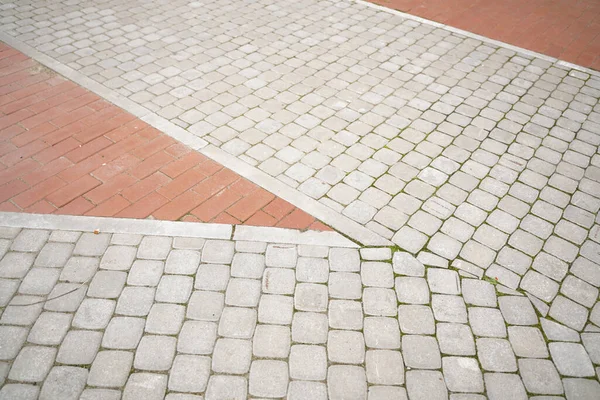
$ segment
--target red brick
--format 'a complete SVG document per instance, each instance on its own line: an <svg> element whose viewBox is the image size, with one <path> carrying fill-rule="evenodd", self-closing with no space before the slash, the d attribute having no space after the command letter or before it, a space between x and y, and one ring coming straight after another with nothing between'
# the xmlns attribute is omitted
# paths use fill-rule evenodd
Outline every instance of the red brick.
<svg viewBox="0 0 600 400"><path fill-rule="evenodd" d="M94 216L110 217L114 215L128 207L131 203L119 195L115 195L87 212L85 215Z"/></svg>
<svg viewBox="0 0 600 400"><path fill-rule="evenodd" d="M58 128L49 122L44 123L39 125L32 129L26 131L19 135L12 138L11 142L17 146L21 147L54 131Z"/></svg>
<svg viewBox="0 0 600 400"><path fill-rule="evenodd" d="M130 206L121 211L115 215L116 217L131 218L145 218L152 214L156 210L165 204L168 203L168 199L155 192L152 192L147 196L136 202Z"/></svg>
<svg viewBox="0 0 600 400"><path fill-rule="evenodd" d="M161 168L160 171L164 173L169 177L174 178L186 171L197 166L207 158L196 152L190 152L182 157ZM203 176L207 176L204 173Z"/></svg>
<svg viewBox="0 0 600 400"><path fill-rule="evenodd" d="M226 187L238 180L240 176L227 169L223 169L214 175L205 180L192 188L194 191L205 196L207 198L219 192ZM206 172L203 169L202 172Z"/></svg>
<svg viewBox="0 0 600 400"><path fill-rule="evenodd" d="M62 110L68 112L73 112L74 110L79 111L90 103L94 102L94 101L98 100L98 96L96 94L89 92L84 92L82 95L72 99L72 100L63 103L58 107Z"/></svg>
<svg viewBox="0 0 600 400"><path fill-rule="evenodd" d="M87 200L82 197L77 197L72 201L64 206L57 209L53 214L72 215L83 215L95 206Z"/></svg>
<svg viewBox="0 0 600 400"><path fill-rule="evenodd" d="M222 170L223 166L217 163L212 160L208 160L204 162L199 166L202 171L208 176L213 175Z"/></svg>
<svg viewBox="0 0 600 400"><path fill-rule="evenodd" d="M25 130L24 128L16 124L3 129L0 129L0 136L3 140L7 141L20 134L26 131ZM4 155L1 152L0 155Z"/></svg>
<svg viewBox="0 0 600 400"><path fill-rule="evenodd" d="M20 209L12 203L8 201L5 202L1 203L0 204L0 211L5 212L21 212L22 210Z"/></svg>
<svg viewBox="0 0 600 400"><path fill-rule="evenodd" d="M145 122L136 119L126 124L112 130L104 135L106 137L110 139L115 142L120 141L135 134L135 133L147 128L148 126ZM146 142L148 140L144 138Z"/></svg>
<svg viewBox="0 0 600 400"><path fill-rule="evenodd" d="M39 163L31 159L24 159L24 160L10 167L0 171L0 185L26 174L37 169L40 165Z"/></svg>
<svg viewBox="0 0 600 400"><path fill-rule="evenodd" d="M58 207L62 207L76 198L89 191L102 183L100 181L88 175L85 175L61 189L46 197L48 201Z"/></svg>
<svg viewBox="0 0 600 400"><path fill-rule="evenodd" d="M228 213L240 221L244 221L270 202L276 197L273 194L262 189L258 189L238 202L233 206L227 210Z"/></svg>
<svg viewBox="0 0 600 400"><path fill-rule="evenodd" d="M309 230L324 231L333 231L333 229L328 226L317 220L314 221L308 228Z"/></svg>
<svg viewBox="0 0 600 400"><path fill-rule="evenodd" d="M37 170L23 176L22 179L27 183L32 186L52 176L57 174L73 165L70 161L65 158L61 157L50 162Z"/></svg>
<svg viewBox="0 0 600 400"><path fill-rule="evenodd" d="M146 159L141 163L131 170L131 174L136 177L140 179L148 176L157 171L165 165L173 160L172 156L162 151L155 154Z"/></svg>
<svg viewBox="0 0 600 400"><path fill-rule="evenodd" d="M56 211L56 207L49 203L45 200L42 200L25 209L24 211L28 213L47 214L51 214Z"/></svg>
<svg viewBox="0 0 600 400"><path fill-rule="evenodd" d="M134 149L140 145L144 143L145 139L135 135L133 135L121 141L114 143L100 151L98 154L102 156L107 156L111 158L111 159L115 159L125 154L130 153L132 149Z"/></svg>
<svg viewBox="0 0 600 400"><path fill-rule="evenodd" d="M13 165L17 163L26 158L30 157L48 147L48 144L41 140L36 140L10 153L5 155L0 158L0 162L8 166Z"/></svg>
<svg viewBox="0 0 600 400"><path fill-rule="evenodd" d="M164 185L172 180L160 172L156 172L133 185L123 190L121 193L126 199L132 202L135 202Z"/></svg>
<svg viewBox="0 0 600 400"><path fill-rule="evenodd" d="M244 178L242 178L237 181L231 185L231 189L235 191L241 195L241 196L245 196L258 189L259 187L255 184L251 182Z"/></svg>
<svg viewBox="0 0 600 400"><path fill-rule="evenodd" d="M192 214L204 221L210 221L220 213L240 200L242 196L231 190L226 189L212 196L196 208L191 211Z"/></svg>
<svg viewBox="0 0 600 400"><path fill-rule="evenodd" d="M203 222L207 222L223 224L227 224L236 225L241 224L241 222L225 212L223 212L218 215L211 221L201 221Z"/></svg>
<svg viewBox="0 0 600 400"><path fill-rule="evenodd" d="M67 158L73 162L76 163L90 156L99 152L103 149L113 144L113 142L108 139L104 137L100 137L89 142L84 144L80 144L77 148L67 153L65 156Z"/></svg>
<svg viewBox="0 0 600 400"><path fill-rule="evenodd" d="M264 211L271 215L278 220L280 220L290 213L295 209L295 206L284 200L280 198L273 199L273 201L263 208Z"/></svg>
<svg viewBox="0 0 600 400"><path fill-rule="evenodd" d="M52 121L50 120L68 115L65 112L57 108L51 108L41 113L34 115L20 122L21 125L27 129L31 129L45 122Z"/></svg>
<svg viewBox="0 0 600 400"><path fill-rule="evenodd" d="M16 179L11 181L0 186L0 202L3 202L28 189L30 187L26 183L18 179Z"/></svg>
<svg viewBox="0 0 600 400"><path fill-rule="evenodd" d="M196 185L207 177L204 174L196 169L191 169L174 179L169 183L159 189L158 192L162 195L170 199L173 199L178 196L185 191Z"/></svg>
<svg viewBox="0 0 600 400"><path fill-rule="evenodd" d="M274 226L278 221L274 218L268 214L267 214L261 210L259 210L244 222L245 225L264 226Z"/></svg>
<svg viewBox="0 0 600 400"><path fill-rule="evenodd" d="M85 117L86 116L96 112L92 109L87 107L82 107L75 110L71 111L64 115L54 119L50 121L58 127L62 127L68 125Z"/></svg>
<svg viewBox="0 0 600 400"><path fill-rule="evenodd" d="M67 181L73 181L86 175L100 167L100 166L107 161L98 155L95 155L75 164L71 167L66 169L59 174L61 178Z"/></svg>
<svg viewBox="0 0 600 400"><path fill-rule="evenodd" d="M58 190L66 185L66 182L56 176L53 176L48 179L38 184L14 197L13 198L13 202L20 207L24 209L46 197L52 193Z"/></svg>
<svg viewBox="0 0 600 400"><path fill-rule="evenodd" d="M17 147L11 143L9 142L3 142L5 143L0 143L0 158L5 155L17 150Z"/></svg>
<svg viewBox="0 0 600 400"><path fill-rule="evenodd" d="M131 153L136 156L144 159L149 157L158 152L170 146L175 143L174 139L166 135L161 135L143 146L140 147ZM165 154L170 155L166 151Z"/></svg>
<svg viewBox="0 0 600 400"><path fill-rule="evenodd" d="M130 154L124 154L118 158L103 165L91 173L93 176L103 181L106 181L113 177L134 167L142 161Z"/></svg>
<svg viewBox="0 0 600 400"><path fill-rule="evenodd" d="M293 212L288 215L283 219L276 225L278 227L294 229L299 229L303 230L308 228L315 220L312 216L299 209L295 209Z"/></svg>
<svg viewBox="0 0 600 400"><path fill-rule="evenodd" d="M63 156L68 153L74 149L79 148L80 142L72 138L68 138L52 146L47 148L36 154L33 158L41 163L45 164L50 162L53 160Z"/></svg>
<svg viewBox="0 0 600 400"><path fill-rule="evenodd" d="M203 201L205 200L202 196L192 191L187 191L155 211L151 214L157 219L166 220L178 220Z"/></svg>
<svg viewBox="0 0 600 400"><path fill-rule="evenodd" d="M200 153L193 152L192 149L181 143L176 143L164 149L166 152L171 155L178 158L182 157L187 154L192 153L198 154ZM203 156L203 162L207 158Z"/></svg>
<svg viewBox="0 0 600 400"><path fill-rule="evenodd" d="M0 117L0 131L27 118L35 114L30 111L26 109L22 109L11 114Z"/></svg>
<svg viewBox="0 0 600 400"><path fill-rule="evenodd" d="M43 140L50 145L55 144L68 138L74 138L74 136L83 129L85 128L84 124L79 121L73 123L62 128L60 128L44 136Z"/></svg>
<svg viewBox="0 0 600 400"><path fill-rule="evenodd" d="M129 175L125 174L120 174L99 186L86 193L84 197L85 197L93 203L96 204L100 204L105 200L115 195L133 184L139 180Z"/></svg>

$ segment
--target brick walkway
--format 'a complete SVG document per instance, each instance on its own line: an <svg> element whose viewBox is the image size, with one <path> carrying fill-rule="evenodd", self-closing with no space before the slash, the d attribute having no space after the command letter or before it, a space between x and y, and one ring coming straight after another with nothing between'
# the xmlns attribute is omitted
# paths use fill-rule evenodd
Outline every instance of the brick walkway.
<svg viewBox="0 0 600 400"><path fill-rule="evenodd" d="M142 121L107 102L96 95L59 76L5 44L0 44L0 210L39 213L147 218L272 226L301 229L330 230L311 216L202 155L186 147Z"/></svg>
<svg viewBox="0 0 600 400"><path fill-rule="evenodd" d="M378 4L442 23L538 52L583 66L600 70L600 2L596 0L508 0L504 1L488 0L373 0Z"/></svg>

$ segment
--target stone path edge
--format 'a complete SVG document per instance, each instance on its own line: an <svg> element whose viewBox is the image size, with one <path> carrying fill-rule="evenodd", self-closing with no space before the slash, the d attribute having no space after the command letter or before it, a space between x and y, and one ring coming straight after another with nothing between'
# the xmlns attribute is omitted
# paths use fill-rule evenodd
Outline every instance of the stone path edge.
<svg viewBox="0 0 600 400"><path fill-rule="evenodd" d="M527 49L483 36L448 25L413 15L397 10L389 8L363 0L349 0L352 2L381 11L396 15L425 24L445 29L451 32L484 42L508 49L520 53L545 60L567 68L573 69L600 77L600 71L598 71L588 68L553 57Z"/></svg>
<svg viewBox="0 0 600 400"><path fill-rule="evenodd" d="M0 212L0 226L33 229L45 229L92 232L97 230L102 233L121 233L160 236L171 236L194 237L208 239L237 240L249 240L262 242L307 245L318 245L334 247L359 248L357 244L336 232L328 231L302 231L284 228L235 225L207 223L119 218L42 214Z"/></svg>
<svg viewBox="0 0 600 400"><path fill-rule="evenodd" d="M278 196L344 234L364 245L371 246L389 246L393 243L379 235L300 192L287 186L273 177L225 152L171 122L96 82L77 71L49 57L1 31L0 40L25 54L38 62L133 115L178 141L228 168L268 191Z"/></svg>

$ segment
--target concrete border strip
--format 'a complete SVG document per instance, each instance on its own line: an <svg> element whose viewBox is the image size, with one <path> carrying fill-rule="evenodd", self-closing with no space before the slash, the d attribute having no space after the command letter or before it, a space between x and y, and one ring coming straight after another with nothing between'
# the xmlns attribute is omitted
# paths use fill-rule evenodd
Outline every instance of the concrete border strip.
<svg viewBox="0 0 600 400"><path fill-rule="evenodd" d="M393 244L391 242L356 222L344 216L314 199L299 191L288 186L282 182L255 167L248 165L243 161L211 144L200 150L201 153L230 169L256 184L287 201L330 226L362 244L374 246L388 246Z"/></svg>
<svg viewBox="0 0 600 400"><path fill-rule="evenodd" d="M272 227L266 227L238 225L235 230L233 240L258 241L272 243L288 243L310 245L336 247L358 248L360 246L336 232L303 231Z"/></svg>
<svg viewBox="0 0 600 400"><path fill-rule="evenodd" d="M578 65L530 50L493 39L437 22L413 15L397 10L376 4L363 0L349 0L352 2L381 11L397 15L403 18L408 19L432 26L444 29L457 34L508 49L520 53L533 57L539 58L556 64L564 67L573 69L593 75L600 78L600 71L598 71Z"/></svg>
<svg viewBox="0 0 600 400"><path fill-rule="evenodd" d="M239 225L235 227L235 234L233 225L223 224L135 219L61 215L0 212L0 226L20 228L92 232L96 230L102 233L120 233L159 236L194 237L207 239L242 240L278 243L320 245L334 247L358 247L360 246L336 232L304 231L280 228L245 226Z"/></svg>
<svg viewBox="0 0 600 400"><path fill-rule="evenodd" d="M110 89L66 65L44 54L28 45L9 35L4 32L0 32L0 40L30 57L36 61L92 92L137 117L194 150L198 150L207 145L208 142L189 132L155 113Z"/></svg>

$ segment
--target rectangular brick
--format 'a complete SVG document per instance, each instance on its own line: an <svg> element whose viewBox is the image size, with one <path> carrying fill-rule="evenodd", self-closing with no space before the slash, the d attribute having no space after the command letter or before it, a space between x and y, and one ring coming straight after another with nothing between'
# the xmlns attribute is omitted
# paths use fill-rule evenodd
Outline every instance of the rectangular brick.
<svg viewBox="0 0 600 400"><path fill-rule="evenodd" d="M23 211L9 201L5 201L5 202L0 203L0 211L5 212L19 212Z"/></svg>
<svg viewBox="0 0 600 400"><path fill-rule="evenodd" d="M275 225L278 227L293 229L298 229L303 230L308 228L315 220L315 218L301 210L296 208L293 212L289 214L282 220Z"/></svg>
<svg viewBox="0 0 600 400"><path fill-rule="evenodd" d="M188 191L177 197L152 213L155 218L163 220L178 220L203 201L205 200L202 196L192 191Z"/></svg>
<svg viewBox="0 0 600 400"><path fill-rule="evenodd" d="M11 142L19 147L25 146L24 145L42 137L56 130L58 128L48 121L39 125L32 129L26 131L19 135L12 138Z"/></svg>
<svg viewBox="0 0 600 400"><path fill-rule="evenodd" d="M196 167L201 163L206 160L206 157L196 152L189 152L182 157L172 162L159 170L164 173L169 177L174 178L188 170L192 168ZM167 153L175 157L177 156L169 153ZM205 176L207 174L202 174Z"/></svg>
<svg viewBox="0 0 600 400"><path fill-rule="evenodd" d="M36 140L16 150L5 155L0 158L0 162L8 166L13 165L21 161L22 159L30 157L48 147L47 143L41 140Z"/></svg>
<svg viewBox="0 0 600 400"><path fill-rule="evenodd" d="M94 216L99 216L108 217L113 216L126 208L132 204L120 195L115 195L87 212L85 215Z"/></svg>
<svg viewBox="0 0 600 400"><path fill-rule="evenodd" d="M245 225L262 226L274 226L278 221L272 216L268 214L261 210L259 210L244 222Z"/></svg>
<svg viewBox="0 0 600 400"><path fill-rule="evenodd" d="M191 211L192 214L204 221L210 221L220 213L239 201L242 197L234 191L226 189L211 197L196 208Z"/></svg>
<svg viewBox="0 0 600 400"><path fill-rule="evenodd" d="M0 117L0 130L10 126L30 117L35 114L27 109L22 109L11 114Z"/></svg>
<svg viewBox="0 0 600 400"><path fill-rule="evenodd" d="M86 107L81 107L75 110L69 111L64 115L51 120L52 123L58 127L62 127L79 120L95 112L93 109Z"/></svg>
<svg viewBox="0 0 600 400"><path fill-rule="evenodd" d="M120 174L88 192L84 196L93 203L97 205L101 203L105 200L115 195L133 184L139 180L129 175L125 174Z"/></svg>
<svg viewBox="0 0 600 400"><path fill-rule="evenodd" d="M0 171L0 185L33 171L40 167L40 164L34 160L28 158L12 166Z"/></svg>
<svg viewBox="0 0 600 400"><path fill-rule="evenodd" d="M273 194L262 189L258 189L238 202L233 206L227 210L228 213L239 220L244 221L260 209L265 206L275 198Z"/></svg>
<svg viewBox="0 0 600 400"><path fill-rule="evenodd" d="M220 164L214 161L209 159L201 164L199 166L202 172L203 172L208 176L213 175L222 170L224 167Z"/></svg>
<svg viewBox="0 0 600 400"><path fill-rule="evenodd" d="M82 197L77 197L72 201L64 206L57 209L53 214L72 215L83 215L95 206Z"/></svg>
<svg viewBox="0 0 600 400"><path fill-rule="evenodd" d="M34 171L23 176L22 179L27 183L32 186L54 175L58 174L64 170L72 166L74 164L67 159L62 157L54 160L40 168Z"/></svg>
<svg viewBox="0 0 600 400"><path fill-rule="evenodd" d="M58 207L62 207L63 206L102 183L100 181L88 175L85 175L61 189L46 197L48 201Z"/></svg>
<svg viewBox="0 0 600 400"><path fill-rule="evenodd" d="M294 210L295 206L288 202L278 197L263 208L264 211L271 215L278 220L280 220L290 213Z"/></svg>
<svg viewBox="0 0 600 400"><path fill-rule="evenodd" d="M72 138L67 138L67 139L53 145L43 150L32 157L44 165L58 158L63 156L73 150L78 149L81 143L76 140Z"/></svg>
<svg viewBox="0 0 600 400"><path fill-rule="evenodd" d="M82 108L86 108L88 104L98 100L98 96L95 94L87 91L69 101L62 103L59 108L67 112L74 112L74 109L78 111Z"/></svg>
<svg viewBox="0 0 600 400"><path fill-rule="evenodd" d="M191 169L174 179L169 183L159 189L158 192L162 195L170 199L173 199L178 196L185 191L196 185L207 177L204 174L196 169Z"/></svg>
<svg viewBox="0 0 600 400"><path fill-rule="evenodd" d="M92 176L105 182L115 176L132 168L141 163L141 160L135 157L130 154L124 154L116 159L107 163L99 168L92 172Z"/></svg>
<svg viewBox="0 0 600 400"><path fill-rule="evenodd" d="M116 217L129 218L145 218L152 214L156 210L165 204L168 203L168 199L155 192L152 192L147 196L129 206L115 215Z"/></svg>
<svg viewBox="0 0 600 400"><path fill-rule="evenodd" d="M114 141L114 142L118 142L135 134L147 128L148 124L138 119L135 119L105 134L104 136ZM144 142L148 141L144 137Z"/></svg>
<svg viewBox="0 0 600 400"><path fill-rule="evenodd" d="M32 116L20 122L21 125L27 129L30 129L41 124L45 122L51 121L53 119L61 117L67 115L65 112L57 108L51 108L38 114Z"/></svg>
<svg viewBox="0 0 600 400"><path fill-rule="evenodd" d="M165 165L173 160L173 157L162 151L147 158L143 161L137 166L131 170L131 174L136 177L140 179L148 176L157 171Z"/></svg>
<svg viewBox="0 0 600 400"><path fill-rule="evenodd" d="M248 195L255 190L257 190L259 187L255 184L251 182L244 178L239 179L239 180L232 184L230 188L238 193L242 196L246 196Z"/></svg>
<svg viewBox="0 0 600 400"><path fill-rule="evenodd" d="M222 169L222 170L211 176L191 189L196 192L203 195L207 198L217 193L237 180L240 177L232 171L227 169ZM200 171L205 172L204 169Z"/></svg>
<svg viewBox="0 0 600 400"><path fill-rule="evenodd" d="M121 193L126 199L132 202L135 202L152 192L158 190L162 186L166 184L172 180L160 172L155 172L155 173L147 177L133 185L123 190Z"/></svg>
<svg viewBox="0 0 600 400"><path fill-rule="evenodd" d="M38 202L25 209L24 211L28 213L46 214L50 214L56 211L56 207L55 207L51 204L45 200L42 200Z"/></svg>
<svg viewBox="0 0 600 400"><path fill-rule="evenodd" d="M64 127L58 129L44 136L44 141L51 145L55 144L68 138L74 138L75 135L80 132L85 128L85 125L79 121L77 121Z"/></svg>
<svg viewBox="0 0 600 400"><path fill-rule="evenodd" d="M64 156L73 162L76 163L90 156L99 152L103 149L113 144L112 141L104 137L100 137L84 144L80 144L78 147L71 151Z"/></svg>
<svg viewBox="0 0 600 400"><path fill-rule="evenodd" d="M37 202L54 192L65 186L66 182L56 176L53 176L14 197L13 198L13 202L20 207L24 209Z"/></svg>
<svg viewBox="0 0 600 400"><path fill-rule="evenodd" d="M230 224L234 225L241 224L241 221L239 221L230 215L225 212L222 212L213 219L208 221L201 221L203 222L207 222L223 224Z"/></svg>
<svg viewBox="0 0 600 400"><path fill-rule="evenodd" d="M25 130L24 128L20 126L15 124L3 129L0 129L0 135L3 139L3 140L7 141L20 134L26 131Z"/></svg>
<svg viewBox="0 0 600 400"><path fill-rule="evenodd" d="M82 177L83 176L88 174L95 170L105 163L104 159L98 155L94 155L66 169L59 174L61 178L69 182L71 182Z"/></svg>
<svg viewBox="0 0 600 400"><path fill-rule="evenodd" d="M194 152L191 148L190 148L181 143L175 143L164 150L169 154L174 156L175 157L180 158L189 153ZM206 160L206 157L203 156L203 160Z"/></svg>
<svg viewBox="0 0 600 400"><path fill-rule="evenodd" d="M28 189L30 187L26 183L18 179L16 179L11 181L0 186L0 202L3 202L11 198Z"/></svg>
<svg viewBox="0 0 600 400"><path fill-rule="evenodd" d="M156 153L170 146L175 143L174 139L166 135L161 135L143 146L142 146L135 150L132 154L138 157L143 158L147 158Z"/></svg>

